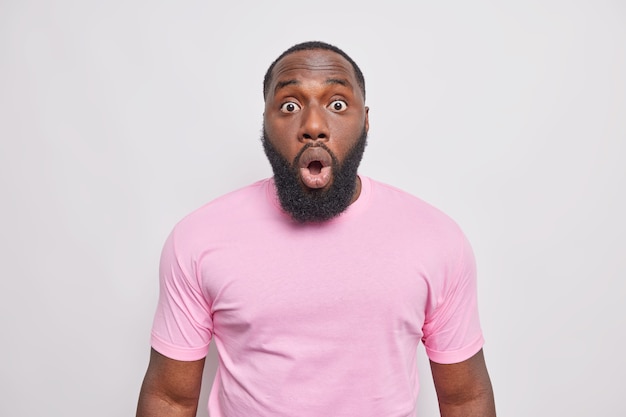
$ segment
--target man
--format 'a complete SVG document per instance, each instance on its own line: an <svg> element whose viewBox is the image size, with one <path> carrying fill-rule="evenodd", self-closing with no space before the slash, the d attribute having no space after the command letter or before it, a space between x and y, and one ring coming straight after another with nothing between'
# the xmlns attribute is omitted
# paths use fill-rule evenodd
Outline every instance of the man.
<svg viewBox="0 0 626 417"><path fill-rule="evenodd" d="M275 176L212 201L178 223L165 243L160 264L161 291L153 328L151 358L139 399L137 416L196 416L204 359L212 339L219 353L219 364L209 402L210 417L288 416L293 417L414 417L418 387L415 350L422 340L429 358L442 416L495 416L492 390L482 353L483 339L477 314L475 264L470 246L457 225L437 209L401 191L357 174L369 126L363 74L349 56L334 46L319 42L307 42L288 49L269 67L264 80L265 111L262 142Z"/></svg>

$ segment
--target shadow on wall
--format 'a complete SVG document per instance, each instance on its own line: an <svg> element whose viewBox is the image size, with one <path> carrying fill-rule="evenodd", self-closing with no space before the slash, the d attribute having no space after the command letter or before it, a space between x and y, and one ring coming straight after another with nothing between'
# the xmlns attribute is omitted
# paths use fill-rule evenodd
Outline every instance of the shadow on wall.
<svg viewBox="0 0 626 417"><path fill-rule="evenodd" d="M201 394L198 405L198 409L196 417L209 417L207 404L210 392L216 372L218 364L218 356L214 341L212 342L208 353L206 359L202 383Z"/></svg>

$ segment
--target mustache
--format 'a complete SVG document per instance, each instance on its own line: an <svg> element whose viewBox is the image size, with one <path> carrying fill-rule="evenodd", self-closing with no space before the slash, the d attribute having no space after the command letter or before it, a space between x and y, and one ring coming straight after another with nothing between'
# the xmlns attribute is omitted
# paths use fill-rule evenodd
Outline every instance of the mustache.
<svg viewBox="0 0 626 417"><path fill-rule="evenodd" d="M323 142L319 141L312 142L307 142L298 152L290 164L292 169L297 167L299 161L302 155L307 149L315 147L319 147L325 150L330 155L334 165L338 165L338 160L336 156L332 150ZM267 144L270 140L264 125L263 124L262 131L262 141ZM279 154L279 157L285 160L289 164L285 157Z"/></svg>
<svg viewBox="0 0 626 417"><path fill-rule="evenodd" d="M296 155L293 160L292 165L294 167L298 166L299 161L303 153L307 150L311 148L321 148L325 150L330 155L334 165L338 164L338 160L332 150L326 145L322 142L309 142L304 145Z"/></svg>

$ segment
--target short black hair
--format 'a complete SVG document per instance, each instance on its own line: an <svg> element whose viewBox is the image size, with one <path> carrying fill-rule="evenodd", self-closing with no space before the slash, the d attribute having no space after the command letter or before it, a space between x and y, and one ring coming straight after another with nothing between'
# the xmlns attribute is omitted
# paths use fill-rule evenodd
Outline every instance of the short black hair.
<svg viewBox="0 0 626 417"><path fill-rule="evenodd" d="M334 52L342 56L352 65L358 85L365 99L365 80L362 72L358 66L351 57L338 47L321 41L307 41L295 45L286 50L275 60L272 63L269 67L264 77L263 88L264 101L267 97L268 90L272 79L272 72L277 62L286 56L295 52L306 50L326 50Z"/></svg>

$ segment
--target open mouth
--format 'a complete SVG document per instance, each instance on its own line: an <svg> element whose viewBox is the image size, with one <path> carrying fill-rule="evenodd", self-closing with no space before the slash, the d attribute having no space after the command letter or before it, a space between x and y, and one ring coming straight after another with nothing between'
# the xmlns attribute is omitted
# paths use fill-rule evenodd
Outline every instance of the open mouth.
<svg viewBox="0 0 626 417"><path fill-rule="evenodd" d="M304 185L310 188L322 188L326 186L331 182L332 176L332 157L328 151L321 147L310 147L301 154L298 162L300 174L300 177Z"/></svg>
<svg viewBox="0 0 626 417"><path fill-rule="evenodd" d="M315 160L317 161L312 161L307 167L309 171L312 175L318 175L321 173L323 166L322 162Z"/></svg>

